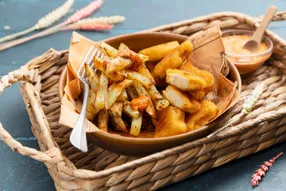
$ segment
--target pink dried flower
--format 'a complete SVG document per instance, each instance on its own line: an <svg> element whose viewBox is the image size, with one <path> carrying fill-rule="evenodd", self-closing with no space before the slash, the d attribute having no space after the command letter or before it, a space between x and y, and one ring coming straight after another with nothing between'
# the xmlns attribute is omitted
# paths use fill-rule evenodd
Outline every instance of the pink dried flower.
<svg viewBox="0 0 286 191"><path fill-rule="evenodd" d="M258 185L262 178L263 177L264 177L269 169L274 163L283 153L284 152L282 152L277 155L277 156L272 159L268 161L265 161L263 165L261 165L259 169L257 169L255 174L252 177L251 181L251 185L254 187Z"/></svg>
<svg viewBox="0 0 286 191"><path fill-rule="evenodd" d="M0 45L0 51L4 50L11 47L27 42L34 39L49 35L57 32L61 30L61 29L69 24L70 24L77 21L90 15L99 8L100 8L103 3L103 0L96 0L94 1L85 7L79 10L71 16L65 21L64 22L45 30L33 35L16 40L11 41Z"/></svg>
<svg viewBox="0 0 286 191"><path fill-rule="evenodd" d="M95 11L102 6L103 2L103 0L96 0L94 1L85 7L77 11L71 16L68 18L66 22L69 23L73 23L82 19L90 15Z"/></svg>
<svg viewBox="0 0 286 191"><path fill-rule="evenodd" d="M113 25L105 24L83 24L79 25L69 25L61 30L77 30L94 31L108 31L112 29L113 27Z"/></svg>

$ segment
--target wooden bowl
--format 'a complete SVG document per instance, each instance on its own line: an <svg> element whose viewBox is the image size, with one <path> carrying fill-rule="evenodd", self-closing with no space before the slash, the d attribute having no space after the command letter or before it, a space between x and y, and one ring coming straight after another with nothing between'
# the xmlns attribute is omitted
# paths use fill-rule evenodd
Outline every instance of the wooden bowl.
<svg viewBox="0 0 286 191"><path fill-rule="evenodd" d="M207 135L216 129L219 125L225 119L226 115L223 115L213 122L212 123L193 131L178 135L168 137L156 138L141 138L127 137L116 134L112 134L104 131L97 131L96 133L92 133L88 134L88 140L101 147L116 153L132 156L142 156L154 153L186 143L203 137ZM185 36L172 34L162 33L152 33L144 33L130 34L111 38L104 40L107 43L116 48L118 48L119 44L122 43L126 44L131 50L138 51L145 48L159 44L177 40L180 44L188 38ZM238 90L240 93L241 87L241 79L239 74L236 68L233 64L229 63L230 71L230 80L238 82ZM62 98L64 87L65 87L66 73L66 68L62 73L59 84L59 94Z"/></svg>

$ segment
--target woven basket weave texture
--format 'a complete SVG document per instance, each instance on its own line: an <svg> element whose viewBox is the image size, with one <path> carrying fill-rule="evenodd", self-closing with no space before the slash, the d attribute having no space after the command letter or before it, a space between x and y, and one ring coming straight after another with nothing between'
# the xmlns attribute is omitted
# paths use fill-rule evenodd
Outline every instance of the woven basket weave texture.
<svg viewBox="0 0 286 191"><path fill-rule="evenodd" d="M32 130L39 143L41 151L25 147L11 137L9 133L0 124L0 137L15 151L45 163L55 183L57 190L155 190L168 184L174 183L237 159L255 153L286 140L286 88L285 84L286 78L286 42L274 33L267 30L266 34L274 43L274 53L268 63L249 75L243 77L243 83L241 99L232 112L232 118L236 117L241 110L243 102L256 85L262 82L266 85L266 89L257 102L253 111L240 120L236 125L219 132L214 135L148 156L141 158L123 156L110 152L91 144L89 146L89 152L83 153L74 148L69 141L70 129L59 124L58 121L60 113L60 100L58 96L58 83L60 75L67 62L68 51L57 51L53 49L34 59L18 70L11 72L0 80L0 92L17 81L21 81L20 85L23 96L32 125ZM253 18L244 14L231 12L222 12L177 23L154 28L145 31L166 32L187 35L200 35L200 31L204 30L216 24L220 26L222 30L229 29L255 29L258 25L261 18ZM286 12L276 14L273 20L278 21L286 19Z"/></svg>

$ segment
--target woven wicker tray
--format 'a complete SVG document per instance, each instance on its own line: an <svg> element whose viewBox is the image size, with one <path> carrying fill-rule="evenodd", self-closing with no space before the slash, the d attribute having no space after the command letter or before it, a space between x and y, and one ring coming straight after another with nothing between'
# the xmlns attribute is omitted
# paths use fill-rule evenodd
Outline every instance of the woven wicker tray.
<svg viewBox="0 0 286 191"><path fill-rule="evenodd" d="M41 151L26 147L22 145L10 136L0 123L0 136L8 146L15 151L45 163L55 183L57 190L154 190L169 184L180 181L189 177L259 151L286 140L286 88L285 84L286 78L286 42L268 30L266 34L274 43L274 53L269 62L250 75L243 77L243 83L241 99L234 109L232 114L234 118L240 111L244 99L258 83L264 82L267 88L258 101L253 111L240 121L239 125L235 125L220 132L209 138L208 137L192 142L145 157L139 158L122 156L102 149L90 143L88 153L81 153L71 145L69 141L70 129L58 124L60 109L60 100L58 96L58 83L61 72L67 62L68 51L58 51L51 49L44 54L32 60L18 70L11 72L7 75L2 77L0 83L0 92L17 81L21 81L20 85L23 96L32 125L32 130L39 143ZM253 18L242 13L223 12L177 23L158 27L147 31L170 32L189 36L218 23L222 29L255 29L260 18ZM286 19L286 12L279 13L274 17L275 21Z"/></svg>

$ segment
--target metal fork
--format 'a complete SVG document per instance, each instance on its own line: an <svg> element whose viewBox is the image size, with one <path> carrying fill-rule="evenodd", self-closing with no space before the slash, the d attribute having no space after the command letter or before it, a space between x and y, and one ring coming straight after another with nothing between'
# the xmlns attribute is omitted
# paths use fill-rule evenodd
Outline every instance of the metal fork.
<svg viewBox="0 0 286 191"><path fill-rule="evenodd" d="M95 56L99 59L102 59L104 55L100 49L94 46L92 46L89 50L81 65L77 72L77 76L84 86L83 85L84 93L84 97L82 106L80 114L76 124L72 131L71 135L70 136L70 141L72 145L84 152L88 152L86 133L86 112L89 93L89 82L86 76L85 65L86 64L90 65L95 71L96 69L92 61Z"/></svg>

